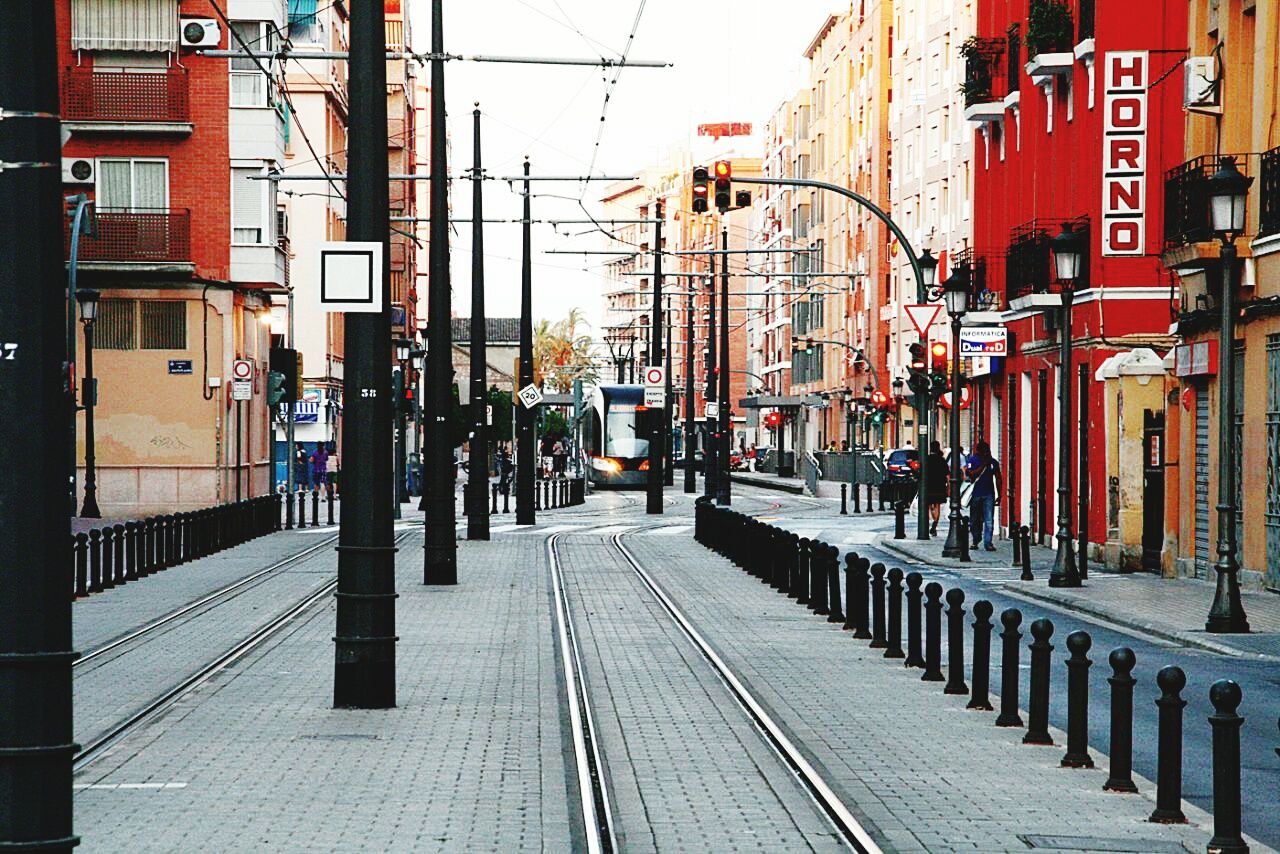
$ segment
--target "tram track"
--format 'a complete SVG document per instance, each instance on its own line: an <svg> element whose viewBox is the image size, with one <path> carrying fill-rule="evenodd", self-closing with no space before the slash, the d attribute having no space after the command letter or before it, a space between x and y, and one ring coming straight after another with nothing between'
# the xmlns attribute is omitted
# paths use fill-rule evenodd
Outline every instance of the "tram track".
<svg viewBox="0 0 1280 854"><path fill-rule="evenodd" d="M776 759L776 771L767 774L763 765L755 766L767 789L783 786L778 779L786 775L795 785L790 796L779 795L775 810L785 803L807 800L830 828L823 836L837 842L841 848L866 854L880 854L880 849L838 795L749 688L720 657L673 599L667 594L626 545L623 538L639 532L613 533L603 545L617 555L656 608L641 608L646 613L663 613L684 643L672 640L678 648L669 654L687 663L692 680L719 684L732 702L721 704L720 715L725 717L728 731L739 729L731 722L737 711L759 737L759 745ZM565 705L573 743L574 769L579 788L579 807L587 852L609 852L617 850L619 839L626 840L625 829L619 829L620 818L611 801L610 756L625 765L630 757L607 750L591 695L590 681L583 655L583 636L575 622L575 605L565 578L564 533L555 533L546 539L559 652L566 685ZM594 613L585 601L576 604L582 614ZM606 636L598 628L593 632L597 647ZM617 704L611 684L606 686L608 701ZM642 735L622 733L628 744ZM574 537L592 534L589 529L573 532ZM610 723L617 728L625 718L621 715ZM721 791L726 801L737 792ZM805 822L792 817L797 829ZM583 578L574 579L582 590ZM595 666L604 667L604 657ZM619 642L607 637L606 644ZM713 779L717 771L708 768ZM807 815L811 807L801 807Z"/></svg>
<svg viewBox="0 0 1280 854"><path fill-rule="evenodd" d="M73 761L73 773L78 773L107 754L108 749L145 723L154 718L228 667L238 661L332 595L338 585L335 577L308 592L245 636L144 703L88 739L80 747ZM208 611L192 616L200 607L233 590L245 591L250 581L259 581L337 541L335 536L181 608L131 633L101 646L80 660L85 662L90 656L99 657L146 636L162 627L176 625L184 617L194 619ZM409 530L396 535L394 542L398 545L414 532Z"/></svg>

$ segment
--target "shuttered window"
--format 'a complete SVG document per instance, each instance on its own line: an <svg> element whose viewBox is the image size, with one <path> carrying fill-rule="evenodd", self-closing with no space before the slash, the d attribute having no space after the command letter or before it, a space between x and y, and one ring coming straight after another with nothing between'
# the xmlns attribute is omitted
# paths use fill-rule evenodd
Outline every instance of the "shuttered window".
<svg viewBox="0 0 1280 854"><path fill-rule="evenodd" d="M129 299L103 299L99 301L97 320L94 324L94 349L127 350L136 349L136 301Z"/></svg>
<svg viewBox="0 0 1280 854"><path fill-rule="evenodd" d="M186 301L178 300L149 300L140 302L140 311L141 349L186 350Z"/></svg>
<svg viewBox="0 0 1280 854"><path fill-rule="evenodd" d="M254 176L259 175L262 170L252 167L233 167L232 172L232 242L240 244L260 244L266 242L266 196L268 181L253 180Z"/></svg>
<svg viewBox="0 0 1280 854"><path fill-rule="evenodd" d="M146 51L176 51L178 47L178 5L176 0L71 0L71 41L74 50Z"/></svg>

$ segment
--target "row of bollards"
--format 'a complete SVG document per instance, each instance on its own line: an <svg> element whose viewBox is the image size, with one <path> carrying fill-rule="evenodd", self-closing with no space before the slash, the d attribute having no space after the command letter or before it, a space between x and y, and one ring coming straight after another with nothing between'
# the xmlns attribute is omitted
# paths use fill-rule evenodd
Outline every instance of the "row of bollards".
<svg viewBox="0 0 1280 854"><path fill-rule="evenodd" d="M695 539L829 621L839 623L856 638L870 640L869 649L883 649L885 658L903 658L906 667L923 669L921 680L945 682L944 693L969 696L967 709L994 711L989 692L993 605L985 599L973 603L971 682L965 684L964 592L956 587L945 592L938 582L925 583L922 574L871 563L854 552L845 553L844 585L840 583L838 548L815 539L804 538L731 509L714 505L704 497L695 502ZM1213 795L1214 835L1208 845L1209 852L1248 852L1241 827L1240 687L1232 680L1218 680L1208 692L1215 711L1208 719L1213 731ZM1166 666L1157 674L1158 744L1156 807L1149 818L1151 822L1178 823L1187 821L1182 812L1182 739L1185 675L1177 666ZM1111 650L1110 769L1103 789L1116 792L1138 792L1132 776L1134 669L1137 660L1131 648ZM1088 750L1089 656L1093 638L1086 631L1074 631L1066 638L1067 745L1059 765L1069 768L1091 768L1094 764ZM1029 694L1024 745L1054 745L1049 723L1054 623L1044 617L1031 623ZM1018 701L1022 612L1012 607L1002 612L999 706L996 726L1024 727ZM1029 576L1029 530L1015 529L1015 554ZM947 626L947 672L943 673L941 648L944 601ZM906 618L906 650L900 644Z"/></svg>
<svg viewBox="0 0 1280 854"><path fill-rule="evenodd" d="M287 530L295 527L292 519L297 518L296 528L307 529L307 500L309 495L311 510L311 527L321 527L320 514L320 489L300 489L292 493L280 493L287 505L283 528ZM335 525L334 506L334 487L330 483L325 490L327 509L327 525ZM288 512L296 508L296 512Z"/></svg>
<svg viewBox="0 0 1280 854"><path fill-rule="evenodd" d="M82 597L103 591L278 530L282 495L268 495L195 511L167 514L96 528L72 535L73 597Z"/></svg>
<svg viewBox="0 0 1280 854"><path fill-rule="evenodd" d="M585 504L585 478L549 478L539 480L534 483L533 502L535 511L555 509ZM511 491L508 484L504 489L497 483L492 483L490 514L510 513ZM499 511L499 499L501 495L502 507Z"/></svg>

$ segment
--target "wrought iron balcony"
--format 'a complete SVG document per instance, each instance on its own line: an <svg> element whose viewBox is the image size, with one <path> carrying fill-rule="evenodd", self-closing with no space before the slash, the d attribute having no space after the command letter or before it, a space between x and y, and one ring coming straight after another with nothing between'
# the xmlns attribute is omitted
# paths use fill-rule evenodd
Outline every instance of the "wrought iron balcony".
<svg viewBox="0 0 1280 854"><path fill-rule="evenodd" d="M1239 170L1247 175L1258 175L1258 161L1268 155L1246 154L1213 154L1197 157L1169 170L1165 175L1164 224L1166 248L1211 241L1215 238L1210 221L1209 179L1217 169L1221 156L1234 156ZM1272 178L1272 195L1274 200L1276 179ZM1274 221L1276 208L1273 200L1271 210ZM1266 217L1264 200L1262 209Z"/></svg>
<svg viewBox="0 0 1280 854"><path fill-rule="evenodd" d="M1011 301L1034 294L1060 293L1061 288L1054 274L1051 245L1063 222L1070 222L1076 232L1084 237L1088 246L1089 222L1087 217L1064 218L1039 218L1011 229L1010 242L1005 255L1006 279L1006 301ZM1080 291L1090 288L1089 261L1091 250L1086 249L1083 266L1073 289Z"/></svg>
<svg viewBox="0 0 1280 854"><path fill-rule="evenodd" d="M81 67L65 68L63 79L62 114L64 121L134 124L140 125L175 124L182 125L191 123L187 73L183 68L171 68L153 72L130 71L110 72Z"/></svg>
<svg viewBox="0 0 1280 854"><path fill-rule="evenodd" d="M960 48L961 54L965 61L965 77L962 90L966 107L976 104L1001 100L1006 93L1007 81L1003 79L1003 71L998 60L1000 55L1006 48L1006 39L970 37Z"/></svg>
<svg viewBox="0 0 1280 854"><path fill-rule="evenodd" d="M1280 146L1263 153L1260 157L1261 161L1259 187L1259 211L1260 215L1258 237L1280 234Z"/></svg>
<svg viewBox="0 0 1280 854"><path fill-rule="evenodd" d="M1095 37L1095 0L1078 0L1077 43L1082 42Z"/></svg>
<svg viewBox="0 0 1280 854"><path fill-rule="evenodd" d="M96 212L96 235L85 235L80 238L78 257L80 264L97 262L133 264L189 265L193 262L190 241L190 211L186 209L162 209L124 210L103 209Z"/></svg>

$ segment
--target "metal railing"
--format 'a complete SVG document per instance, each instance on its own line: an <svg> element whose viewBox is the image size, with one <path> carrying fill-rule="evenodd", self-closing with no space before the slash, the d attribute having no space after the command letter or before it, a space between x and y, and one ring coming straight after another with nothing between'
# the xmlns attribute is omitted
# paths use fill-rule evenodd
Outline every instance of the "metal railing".
<svg viewBox="0 0 1280 854"><path fill-rule="evenodd" d="M815 455L811 451L806 451L801 459L801 464L802 476L805 482L807 488L812 495L817 495L818 491L818 482L822 477L822 469Z"/></svg>
<svg viewBox="0 0 1280 854"><path fill-rule="evenodd" d="M1210 219L1209 178L1216 172L1221 157L1234 157L1238 168L1244 175L1262 176L1257 183L1261 199L1259 234L1280 232L1280 201L1276 198L1280 177L1277 173L1277 148L1265 153L1209 154L1194 158L1166 172L1164 184L1165 242L1166 247L1214 240ZM1271 171L1266 171L1269 162ZM1269 225L1272 231L1264 230Z"/></svg>
<svg viewBox="0 0 1280 854"><path fill-rule="evenodd" d="M71 66L63 71L62 117L66 120L88 120L122 122L190 122L187 71L181 68L171 68L153 72L129 71L109 72Z"/></svg>
<svg viewBox="0 0 1280 854"><path fill-rule="evenodd" d="M999 62L999 56L1006 50L1006 41L1000 38L973 38L966 42L962 50L965 61L965 77L962 89L966 106L1003 99L1008 82L999 79L1003 70Z"/></svg>
<svg viewBox="0 0 1280 854"><path fill-rule="evenodd" d="M1075 231L1083 236L1087 243L1089 239L1089 221L1087 217L1037 218L1012 229L1010 243L1005 256L1006 275L1005 288L1006 301L1033 294L1055 293L1059 290L1054 272L1051 245L1063 222L1071 222ZM1089 263L1090 252L1083 255L1083 266L1074 287L1078 291L1090 288Z"/></svg>
<svg viewBox="0 0 1280 854"><path fill-rule="evenodd" d="M1082 42L1095 37L1095 0L1078 0L1077 43Z"/></svg>
<svg viewBox="0 0 1280 854"><path fill-rule="evenodd" d="M1016 22L1009 27L1006 38L1007 64L1007 86L1009 93L1019 91L1022 67L1022 57L1020 24Z"/></svg>
<svg viewBox="0 0 1280 854"><path fill-rule="evenodd" d="M1258 237L1280 233L1280 145L1260 155L1261 166L1259 172L1259 217Z"/></svg>
<svg viewBox="0 0 1280 854"><path fill-rule="evenodd" d="M190 211L186 209L146 209L129 211L112 209L103 209L96 212L96 235L80 237L79 258L80 262L103 261L142 262L186 262L192 259L190 240Z"/></svg>

